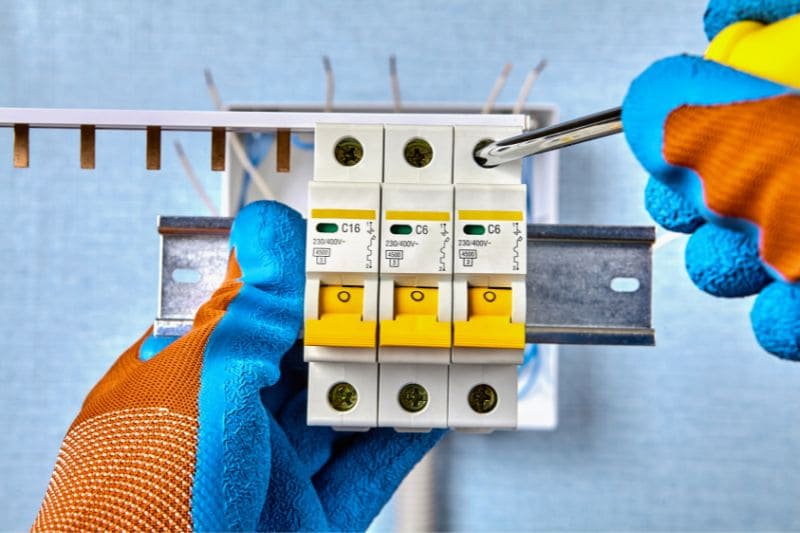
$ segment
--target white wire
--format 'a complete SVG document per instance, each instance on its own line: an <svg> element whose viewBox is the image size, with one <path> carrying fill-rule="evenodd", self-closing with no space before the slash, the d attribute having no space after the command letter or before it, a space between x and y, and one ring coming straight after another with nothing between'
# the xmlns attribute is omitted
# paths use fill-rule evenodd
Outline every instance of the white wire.
<svg viewBox="0 0 800 533"><path fill-rule="evenodd" d="M402 104L397 66L396 56L393 53L389 58L390 78L395 112L401 112Z"/></svg>
<svg viewBox="0 0 800 533"><path fill-rule="evenodd" d="M481 113L486 114L491 113L494 107L496 101L506 82L512 68L512 64L507 62L496 80L494 85L483 107Z"/></svg>
<svg viewBox="0 0 800 533"><path fill-rule="evenodd" d="M655 251L665 246L671 242L675 240L685 236L683 233L673 232L665 230L660 236L656 238L655 242L652 247L652 250Z"/></svg>
<svg viewBox="0 0 800 533"><path fill-rule="evenodd" d="M184 151L182 145L179 141L175 140L174 144L176 152L186 174L194 188L208 209L212 216L219 217L219 212L196 175L193 168Z"/></svg>
<svg viewBox="0 0 800 533"><path fill-rule="evenodd" d="M532 87L547 64L546 59L542 59L537 65L536 67L529 72L518 95L517 100L513 108L512 113L517 114L521 113L527 100Z"/></svg>
<svg viewBox="0 0 800 533"><path fill-rule="evenodd" d="M270 200L275 200L275 195L269 186L266 179L254 166L247 155L244 147L237 133L234 133L228 137L232 151L237 159L243 167L251 176L255 184L264 198ZM217 88L210 69L206 68L204 71L206 85L214 107L218 110L222 110L224 107L223 101Z"/></svg>
<svg viewBox="0 0 800 533"><path fill-rule="evenodd" d="M325 54L322 59L326 77L326 94L324 112L331 112L333 108L334 97L335 93L335 80L330 58Z"/></svg>

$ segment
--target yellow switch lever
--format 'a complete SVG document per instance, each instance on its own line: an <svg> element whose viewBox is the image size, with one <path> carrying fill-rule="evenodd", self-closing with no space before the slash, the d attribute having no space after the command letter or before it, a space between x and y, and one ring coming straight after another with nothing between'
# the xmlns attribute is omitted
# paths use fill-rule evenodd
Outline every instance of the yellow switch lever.
<svg viewBox="0 0 800 533"><path fill-rule="evenodd" d="M438 300L439 292L437 288L412 287L395 287L394 292L394 319L380 321L380 346L389 346L422 347L435 348L449 348L451 344L451 326L449 322L438 322Z"/></svg>
<svg viewBox="0 0 800 533"><path fill-rule="evenodd" d="M468 320L454 322L454 347L461 347L511 349L523 349L525 344L525 324L511 322L512 296L512 290L507 288L470 287L468 291Z"/></svg>
<svg viewBox="0 0 800 533"><path fill-rule="evenodd" d="M362 315L364 291L363 287L349 286L321 286L319 297L319 319L308 319L305 323L305 344L311 346L358 347L368 348L376 346L376 320L363 320Z"/></svg>

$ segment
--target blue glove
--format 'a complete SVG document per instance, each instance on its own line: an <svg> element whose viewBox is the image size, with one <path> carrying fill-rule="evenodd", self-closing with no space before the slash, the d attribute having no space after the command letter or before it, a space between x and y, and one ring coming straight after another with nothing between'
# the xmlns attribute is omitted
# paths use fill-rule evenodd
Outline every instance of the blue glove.
<svg viewBox="0 0 800 533"><path fill-rule="evenodd" d="M425 434L401 434L389 429L374 429L363 434L339 433L325 427L308 427L305 422L307 369L302 360L302 346L296 341L303 317L305 223L298 213L275 202L257 202L240 211L231 231L232 250L225 282L198 311L191 331L173 342L153 338L148 333L126 351L92 390L64 440L51 483L33 529L38 530L69 529L210 530L361 530L367 527L409 471L442 436L441 430Z"/></svg>
<svg viewBox="0 0 800 533"><path fill-rule="evenodd" d="M623 105L623 123L626 137L636 157L651 174L645 193L646 208L657 222L669 230L692 234L686 249L686 268L695 285L714 296L737 297L758 294L750 317L757 340L766 350L783 358L800 360L800 286L793 284L800 279L799 240L800 224L793 224L788 214L800 208L800 190L795 185L800 158L797 81L798 19L787 19L800 12L800 1L741 0L735 1L712 0L706 13L705 27L712 44L706 57L716 58L716 62L689 56L672 57L655 63L632 83ZM739 46L732 69L711 53L715 48ZM761 26L753 23L735 24L743 18L773 25L763 27L772 34L770 39L750 38ZM772 48L769 62L763 48L766 43ZM754 63L748 58L763 58Z"/></svg>

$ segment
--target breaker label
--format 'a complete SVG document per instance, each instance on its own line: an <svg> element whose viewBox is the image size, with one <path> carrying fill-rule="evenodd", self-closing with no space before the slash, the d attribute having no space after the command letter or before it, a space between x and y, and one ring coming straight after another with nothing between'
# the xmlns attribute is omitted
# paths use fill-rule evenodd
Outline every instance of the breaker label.
<svg viewBox="0 0 800 533"><path fill-rule="evenodd" d="M455 267L457 272L499 272L513 273L522 272L525 267L523 254L526 236L525 226L523 222L501 220L478 220L474 217L469 219L457 221L456 258ZM464 213L475 215L478 211L459 211L459 214ZM508 214L507 219L515 218Z"/></svg>
<svg viewBox="0 0 800 533"><path fill-rule="evenodd" d="M378 244L377 228L374 220L355 219L343 219L332 216L325 219L313 219L309 221L310 251L311 259L307 267L322 271L333 270L346 271L377 270L376 260ZM340 215L344 214L365 216L375 211L369 210L352 210L314 209L313 214Z"/></svg>
<svg viewBox="0 0 800 533"><path fill-rule="evenodd" d="M417 273L446 273L451 271L451 237L452 229L449 220L449 213L423 212L424 217L402 220L398 219L398 214L413 214L413 212L389 211L393 216L384 218L382 231L383 247L383 268L398 273L412 272Z"/></svg>

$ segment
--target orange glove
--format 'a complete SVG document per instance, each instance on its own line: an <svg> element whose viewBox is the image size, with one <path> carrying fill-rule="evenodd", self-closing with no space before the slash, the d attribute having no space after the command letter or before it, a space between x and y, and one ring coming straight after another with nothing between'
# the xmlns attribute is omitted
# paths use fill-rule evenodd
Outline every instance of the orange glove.
<svg viewBox="0 0 800 533"><path fill-rule="evenodd" d="M225 280L209 301L199 308L192 331L165 347L147 334L126 351L92 390L66 436L34 530L79 530L169 531L184 530L364 530L416 462L436 443L443 433L401 434L387 428L356 435L305 425L307 369L302 360L302 346L295 343L303 318L305 224L299 214L275 202L256 202L241 210L231 230L232 251Z"/></svg>

